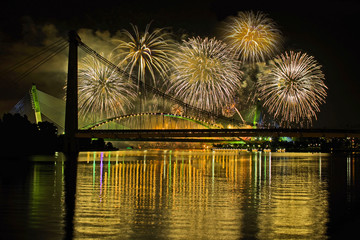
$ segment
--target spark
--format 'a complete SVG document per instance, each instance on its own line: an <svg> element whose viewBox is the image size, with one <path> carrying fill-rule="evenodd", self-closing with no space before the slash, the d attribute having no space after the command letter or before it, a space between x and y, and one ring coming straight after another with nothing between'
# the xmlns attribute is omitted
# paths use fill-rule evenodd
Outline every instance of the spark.
<svg viewBox="0 0 360 240"><path fill-rule="evenodd" d="M102 119L125 114L127 108L131 108L133 106L132 102L136 97L135 87L133 83L129 82L128 78L124 76L114 69L109 68L103 64L93 56L88 56L83 58L79 65L79 82L78 86L79 96L79 114L85 117L89 114L94 115L98 113ZM108 59L112 59L110 55Z"/></svg>
<svg viewBox="0 0 360 240"><path fill-rule="evenodd" d="M271 72L262 76L257 84L257 95L263 102L263 106L275 119L279 119L282 126L289 126L294 123L297 124L312 123L312 119L317 118L316 114L320 111L320 105L324 103L327 95L327 88L324 82L324 75L321 70L321 67L314 58L305 53L289 51L277 57L271 64Z"/></svg>
<svg viewBox="0 0 360 240"><path fill-rule="evenodd" d="M120 61L119 66L124 66L125 70L129 70L131 75L137 68L138 85L140 85L140 81L145 82L146 74L147 70L149 72L153 81L153 85L155 86L159 84L159 79L157 79L156 72L163 78L166 78L168 72L171 64L171 57L174 51L174 42L171 37L171 34L163 28L158 28L151 32L150 31L150 24L147 24L144 32L140 32L137 26L131 24L134 34L126 30L122 30L123 39L116 39L117 47L113 50L118 53L117 57Z"/></svg>
<svg viewBox="0 0 360 240"><path fill-rule="evenodd" d="M239 69L239 62L233 58L225 43L215 39L203 38L197 37L186 40L179 46L179 50L174 60L174 68L170 80L171 85L168 91L174 94L174 97L180 99L189 104L209 111L218 112L227 104L233 101L240 86L240 82L242 73Z"/></svg>
<svg viewBox="0 0 360 240"><path fill-rule="evenodd" d="M251 63L263 61L273 56L277 53L281 46L282 36L274 21L261 12L254 13L250 11L248 12L238 12L238 16L232 16L225 20L221 32L224 40L232 49L237 58L246 63Z"/></svg>

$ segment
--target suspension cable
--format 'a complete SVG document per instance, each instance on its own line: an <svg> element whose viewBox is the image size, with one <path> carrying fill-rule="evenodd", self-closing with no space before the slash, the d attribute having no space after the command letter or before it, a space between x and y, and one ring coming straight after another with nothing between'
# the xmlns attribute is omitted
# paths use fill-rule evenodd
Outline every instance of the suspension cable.
<svg viewBox="0 0 360 240"><path fill-rule="evenodd" d="M61 38L55 42L41 49L32 55L25 58L4 70L0 72L3 74L13 71L21 66L22 66L33 60L38 57L47 52L61 45L65 42L66 42L65 40Z"/></svg>
<svg viewBox="0 0 360 240"><path fill-rule="evenodd" d="M64 41L63 42L47 50L46 52L52 51L45 56L29 68L24 72L17 77L14 81L15 82L17 82L21 80L37 69L42 65L47 62L56 55L64 50L68 45L68 43Z"/></svg>
<svg viewBox="0 0 360 240"><path fill-rule="evenodd" d="M146 83L139 80L130 74L120 68L116 65L111 62L107 59L99 54L84 43L79 41L79 45L81 49L100 60L103 64L107 65L110 69L115 70L121 74L122 74L128 77L133 81L133 83L137 84L139 83L145 87L145 89L155 94L167 99L188 109L192 110L201 114L210 116L227 121L232 123L233 119L202 109L188 104L174 97L169 95L154 87Z"/></svg>

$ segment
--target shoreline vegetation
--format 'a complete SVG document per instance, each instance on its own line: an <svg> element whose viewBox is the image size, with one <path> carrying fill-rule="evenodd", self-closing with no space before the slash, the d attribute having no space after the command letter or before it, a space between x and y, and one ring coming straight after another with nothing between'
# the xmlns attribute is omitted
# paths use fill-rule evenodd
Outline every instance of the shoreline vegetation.
<svg viewBox="0 0 360 240"><path fill-rule="evenodd" d="M0 135L2 139L0 146L1 152L6 155L23 156L38 154L52 155L56 152L62 152L64 147L64 135L59 135L56 126L52 123L46 121L37 123L31 123L28 119L26 115L22 116L19 114L15 114L5 113L0 121ZM104 150L118 150L113 147L111 142L105 143L104 139L79 139L79 151Z"/></svg>
<svg viewBox="0 0 360 240"><path fill-rule="evenodd" d="M132 143L133 146L124 144L120 144L120 149L154 149L161 148L166 149L173 148L182 149L196 148L213 149L217 150L224 149L245 151L252 152L262 151L281 152L320 152L326 153L339 152L360 154L360 142L358 138L258 138L253 138L248 140L234 141L233 143L205 145L184 144L180 143L164 144L154 144L146 142L140 144ZM59 135L56 127L53 123L47 122L31 123L25 115L5 113L0 121L0 132L2 139L0 146L4 155L26 156L36 154L43 154L52 155L56 152L63 152L63 141L64 135ZM112 142L105 142L104 139L79 139L79 151L110 151L119 150L119 148L113 146Z"/></svg>

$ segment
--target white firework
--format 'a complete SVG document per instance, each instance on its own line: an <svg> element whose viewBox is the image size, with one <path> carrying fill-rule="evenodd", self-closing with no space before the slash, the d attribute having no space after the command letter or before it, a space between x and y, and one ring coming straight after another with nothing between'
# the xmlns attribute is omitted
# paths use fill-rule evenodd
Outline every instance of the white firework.
<svg viewBox="0 0 360 240"><path fill-rule="evenodd" d="M102 118L106 118L124 114L126 113L126 109L133 106L133 102L137 95L135 91L135 85L125 76L120 73L115 69L110 68L106 66L93 56L83 58L79 65L79 80L78 84L79 98L79 114L85 118L88 114L100 116Z"/></svg>
<svg viewBox="0 0 360 240"><path fill-rule="evenodd" d="M304 53L291 51L281 55L271 62L271 72L260 78L257 87L257 97L263 101L263 107L276 119L278 119L283 126L288 126L294 123L297 124L312 123L312 118L317 119L316 113L320 111L320 105L324 103L327 95L327 88L324 82L324 75L321 70L321 67L313 57Z"/></svg>

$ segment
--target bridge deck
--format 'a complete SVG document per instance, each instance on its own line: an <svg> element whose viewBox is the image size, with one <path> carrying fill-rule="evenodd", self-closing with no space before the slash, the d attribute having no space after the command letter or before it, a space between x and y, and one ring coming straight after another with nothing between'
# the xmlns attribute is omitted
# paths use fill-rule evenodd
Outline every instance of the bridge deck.
<svg viewBox="0 0 360 240"><path fill-rule="evenodd" d="M125 140L131 141L148 140L157 140L164 139L185 138L190 139L203 138L235 137L243 137L324 137L331 138L360 137L360 130L329 129L183 129L179 130L173 129L163 130L145 129L143 130L78 130L75 137L82 138L103 138Z"/></svg>

